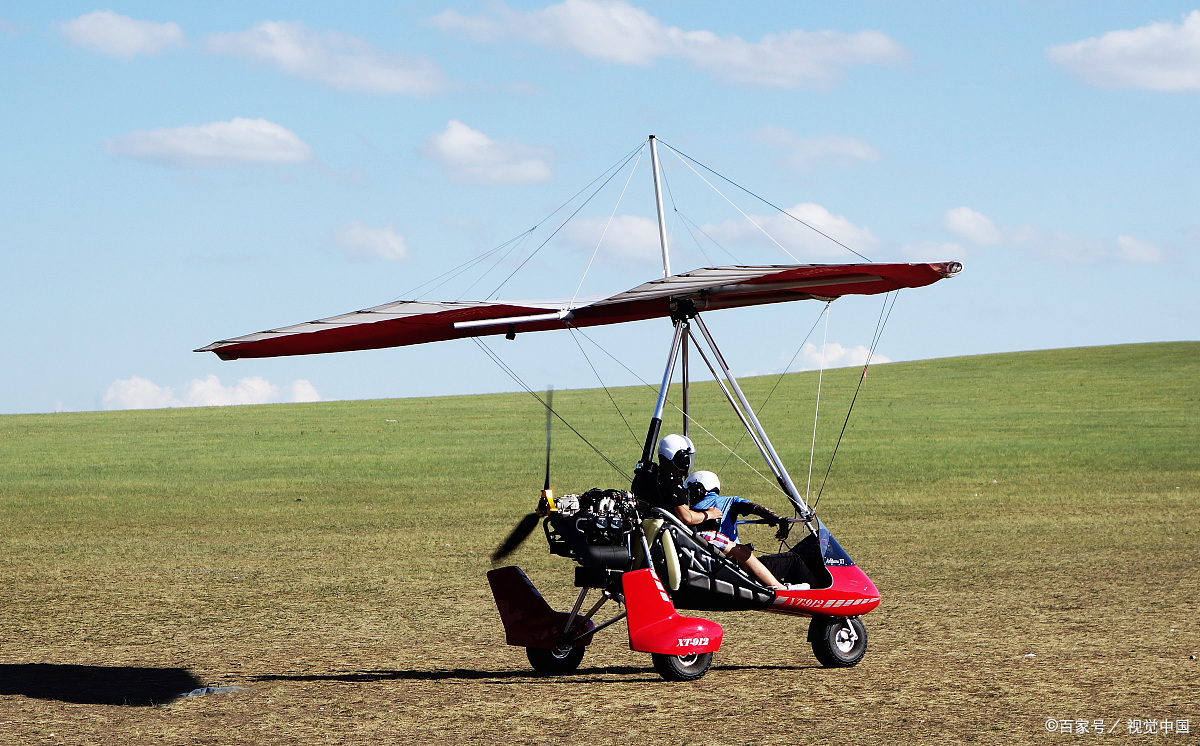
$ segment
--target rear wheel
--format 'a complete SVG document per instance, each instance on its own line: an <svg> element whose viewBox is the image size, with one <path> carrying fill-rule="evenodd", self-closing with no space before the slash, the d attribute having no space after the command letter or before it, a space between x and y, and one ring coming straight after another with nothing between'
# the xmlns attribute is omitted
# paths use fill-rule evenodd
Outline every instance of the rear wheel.
<svg viewBox="0 0 1200 746"><path fill-rule="evenodd" d="M537 672L548 675L560 675L570 673L578 667L586 651L585 646L576 646L554 649L526 648L528 660Z"/></svg>
<svg viewBox="0 0 1200 746"><path fill-rule="evenodd" d="M700 678L705 675L711 665L713 652L684 655L652 654L653 665L659 674L668 681L692 681Z"/></svg>
<svg viewBox="0 0 1200 746"><path fill-rule="evenodd" d="M813 617L810 627L809 638L816 658L826 667L850 667L855 665L864 657L867 646L867 635L865 626L859 617L847 618Z"/></svg>

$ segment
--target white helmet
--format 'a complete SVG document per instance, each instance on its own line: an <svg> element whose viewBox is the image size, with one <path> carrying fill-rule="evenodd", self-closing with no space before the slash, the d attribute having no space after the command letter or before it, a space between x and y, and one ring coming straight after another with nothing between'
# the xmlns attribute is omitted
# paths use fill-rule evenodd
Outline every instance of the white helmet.
<svg viewBox="0 0 1200 746"><path fill-rule="evenodd" d="M690 438L676 434L670 434L660 440L657 451L659 456L671 462L678 469L684 473L690 471L692 457L695 453L694 445Z"/></svg>
<svg viewBox="0 0 1200 746"><path fill-rule="evenodd" d="M714 472L702 470L694 473L686 479L685 484L688 488L700 497L710 493L720 493L720 481L718 476Z"/></svg>

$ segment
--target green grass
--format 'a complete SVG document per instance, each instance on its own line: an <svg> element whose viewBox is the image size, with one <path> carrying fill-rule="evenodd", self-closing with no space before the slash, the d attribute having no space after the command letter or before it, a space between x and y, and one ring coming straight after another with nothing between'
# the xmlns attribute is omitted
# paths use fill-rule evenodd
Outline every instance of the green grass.
<svg viewBox="0 0 1200 746"><path fill-rule="evenodd" d="M521 652L504 646L484 575L488 552L535 502L542 480L543 412L531 396L517 395L0 417L0 665L1 729L22 742L139 743L266 743L302 741L447 743L513 741L629 743L631 728L651 743L815 743L1030 742L1044 739L1046 718L1188 718L1200 732L1197 603L1200 551L1200 343L1168 343L991 355L871 367L819 504L822 517L882 590L883 605L866 618L872 645L860 667L841 671L816 670L801 620L758 614L716 615L728 635L713 672L695 687L659 683L645 657L625 650L623 624L598 640L575 678L533 678ZM148 709L29 698L2 673L31 663L188 669L203 683L238 684L247 690ZM637 456L654 392L628 387L612 391L636 434L626 429L603 391L556 391L556 408L628 472ZM761 416L799 485L806 484L816 373L744 380L755 403L779 384ZM558 493L624 484L622 478L563 427L556 425L553 482ZM858 378L857 370L826 371L813 479L815 496ZM784 509L779 493L696 430L700 468L720 469L726 490ZM570 604L571 563L549 556L536 534L514 557L559 608ZM737 443L740 431L712 383L693 387L693 413L719 440ZM727 739L678 725L698 718L720 722ZM738 452L757 469L762 462L744 440Z"/></svg>

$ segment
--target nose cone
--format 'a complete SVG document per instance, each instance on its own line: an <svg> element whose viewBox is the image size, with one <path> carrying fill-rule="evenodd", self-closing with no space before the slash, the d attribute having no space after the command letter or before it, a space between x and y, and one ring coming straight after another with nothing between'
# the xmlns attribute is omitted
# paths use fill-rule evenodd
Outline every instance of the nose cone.
<svg viewBox="0 0 1200 746"><path fill-rule="evenodd" d="M844 594L865 597L878 597L879 593L875 585L865 573L856 565L845 567L828 567L834 582L831 590Z"/></svg>
<svg viewBox="0 0 1200 746"><path fill-rule="evenodd" d="M854 582L859 583L861 588L860 593L873 597L878 597L879 593L873 582L858 566L854 566L855 574Z"/></svg>
<svg viewBox="0 0 1200 746"><path fill-rule="evenodd" d="M845 567L828 567L834 582L829 591L844 601L837 604L838 610L858 615L867 613L879 604L880 598L877 588L867 575L856 565Z"/></svg>

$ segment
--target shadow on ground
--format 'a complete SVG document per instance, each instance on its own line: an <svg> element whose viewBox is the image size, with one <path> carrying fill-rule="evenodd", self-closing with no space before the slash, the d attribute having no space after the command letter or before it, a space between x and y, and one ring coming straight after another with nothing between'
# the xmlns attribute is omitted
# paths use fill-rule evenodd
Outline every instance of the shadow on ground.
<svg viewBox="0 0 1200 746"><path fill-rule="evenodd" d="M355 683L364 683L393 680L427 681L450 680L494 680L513 679L524 681L549 678L531 670L495 671L464 669L442 669L438 670L382 670L352 671L323 674L266 674L253 677L253 681L325 681ZM616 681L609 678L596 678L605 676L646 677L650 680L661 680L652 667L611 666L583 668L562 676L574 682L603 681ZM789 671L820 667L813 666L758 665L749 666L724 665L712 667L713 671L737 671L744 670L767 671Z"/></svg>
<svg viewBox="0 0 1200 746"><path fill-rule="evenodd" d="M22 695L32 698L75 703L135 706L151 706L169 703L185 693L204 686L187 668L157 668L68 665L31 663L27 664L0 664L0 695Z"/></svg>

